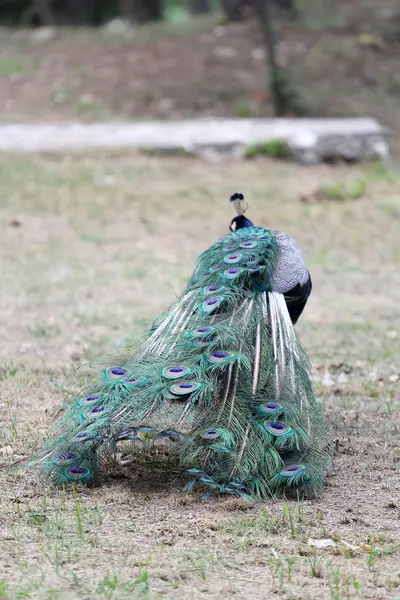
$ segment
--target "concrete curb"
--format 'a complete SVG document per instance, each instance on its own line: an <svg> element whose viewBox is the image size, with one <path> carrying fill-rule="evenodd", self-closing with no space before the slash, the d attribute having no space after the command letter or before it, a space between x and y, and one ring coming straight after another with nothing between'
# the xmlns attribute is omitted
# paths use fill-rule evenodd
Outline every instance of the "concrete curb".
<svg viewBox="0 0 400 600"><path fill-rule="evenodd" d="M209 158L216 156L244 156L249 147L259 146L277 139L286 143L293 157L301 162L319 162L331 158L359 161L387 158L388 150L385 138L386 132L375 119L367 118L332 119L212 119L164 122L120 122L100 124L22 124L0 125L0 152L58 152L103 149L134 148L157 152L199 154Z"/></svg>

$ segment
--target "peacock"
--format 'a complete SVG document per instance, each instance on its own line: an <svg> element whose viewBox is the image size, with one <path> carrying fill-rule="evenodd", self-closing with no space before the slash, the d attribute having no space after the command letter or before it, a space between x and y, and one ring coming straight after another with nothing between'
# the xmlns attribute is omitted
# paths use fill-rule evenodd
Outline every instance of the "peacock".
<svg viewBox="0 0 400 600"><path fill-rule="evenodd" d="M262 499L292 492L310 495L319 493L332 463L331 436L312 388L309 360L293 328L305 306L312 289L311 278L301 250L293 238L285 233L256 226L244 215L248 207L242 194L236 193L229 198L237 213L230 223L230 232L201 254L196 267L181 295L152 325L144 338L126 354L100 361L98 371L63 411L55 426L56 432L33 463L56 484L80 483L92 485L98 478L102 466L124 446L140 455L141 448L167 443L186 481L185 490L201 489L206 496L215 493Z"/></svg>

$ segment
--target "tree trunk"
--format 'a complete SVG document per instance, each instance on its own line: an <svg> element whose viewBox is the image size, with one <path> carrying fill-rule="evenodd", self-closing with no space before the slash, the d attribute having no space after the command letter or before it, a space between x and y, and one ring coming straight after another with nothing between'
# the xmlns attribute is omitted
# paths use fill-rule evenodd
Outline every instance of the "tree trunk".
<svg viewBox="0 0 400 600"><path fill-rule="evenodd" d="M92 26L94 23L94 18L95 0L65 0L65 7L69 23L75 26Z"/></svg>
<svg viewBox="0 0 400 600"><path fill-rule="evenodd" d="M269 85L273 103L275 116L281 116L285 111L285 99L282 92L280 70L277 60L276 53L276 41L272 26L270 14L270 0L254 0L255 4L255 8L259 19L262 31L266 53L267 63L269 74Z"/></svg>
<svg viewBox="0 0 400 600"><path fill-rule="evenodd" d="M37 16L41 19L43 26L51 26L55 24L55 20L54 15L50 6L50 2L47 0L37 0L33 4L35 10L36 8Z"/></svg>
<svg viewBox="0 0 400 600"><path fill-rule="evenodd" d="M284 10L289 11L294 11L295 9L295 5L294 0L274 0L276 5Z"/></svg>
<svg viewBox="0 0 400 600"><path fill-rule="evenodd" d="M289 18L296 19L299 15L299 13L296 5L295 0L274 0L275 5L281 10L284 11Z"/></svg>
<svg viewBox="0 0 400 600"><path fill-rule="evenodd" d="M251 0L221 0L221 6L224 13L228 21L239 21L243 19L248 13L250 8Z"/></svg>
<svg viewBox="0 0 400 600"><path fill-rule="evenodd" d="M120 0L120 12L122 16L131 20L137 23L145 23L153 21L161 20L163 15L163 0Z"/></svg>
<svg viewBox="0 0 400 600"><path fill-rule="evenodd" d="M209 12L210 10L210 5L209 0L186 0L186 3L189 10L192 14L205 14Z"/></svg>

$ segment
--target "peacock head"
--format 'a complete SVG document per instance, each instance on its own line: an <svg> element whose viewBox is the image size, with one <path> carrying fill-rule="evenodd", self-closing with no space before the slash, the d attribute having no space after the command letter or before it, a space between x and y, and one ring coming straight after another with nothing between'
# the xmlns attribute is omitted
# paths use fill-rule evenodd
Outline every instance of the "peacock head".
<svg viewBox="0 0 400 600"><path fill-rule="evenodd" d="M230 196L229 201L233 203L236 211L237 215L231 222L229 228L231 232L235 231L241 228L251 227L255 226L251 221L244 216L244 214L248 206L244 199L243 193L235 193Z"/></svg>

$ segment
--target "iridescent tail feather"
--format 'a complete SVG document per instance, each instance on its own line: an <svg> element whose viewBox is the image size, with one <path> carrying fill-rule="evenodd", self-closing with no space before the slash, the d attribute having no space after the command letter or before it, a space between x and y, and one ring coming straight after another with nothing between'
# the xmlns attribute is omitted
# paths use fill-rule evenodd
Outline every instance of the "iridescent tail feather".
<svg viewBox="0 0 400 600"><path fill-rule="evenodd" d="M232 232L201 255L197 268L179 299L155 322L146 339L126 356L104 365L99 376L70 404L57 424L57 435L48 441L42 455L35 464L58 484L73 482L91 483L97 478L101 464L114 455L124 442L143 444L143 439L171 440L181 468L189 478L187 489L199 487L212 491L263 498L279 493L294 490L313 492L322 488L322 481L331 464L329 430L322 418L320 406L314 396L310 380L308 359L294 331L283 295L272 291L270 283L277 259L278 247L274 234L261 228L250 227Z"/></svg>

